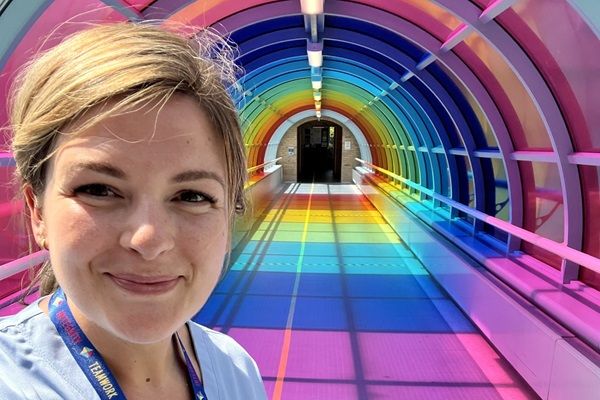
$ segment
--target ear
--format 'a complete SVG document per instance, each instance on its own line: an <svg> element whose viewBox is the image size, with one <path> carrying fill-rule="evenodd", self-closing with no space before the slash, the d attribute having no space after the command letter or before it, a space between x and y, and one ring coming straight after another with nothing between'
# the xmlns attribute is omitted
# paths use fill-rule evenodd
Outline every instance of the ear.
<svg viewBox="0 0 600 400"><path fill-rule="evenodd" d="M45 224L43 219L43 215L41 206L41 202L39 198L35 193L31 185L26 185L23 190L26 204L28 210L33 234L36 241L41 248L42 239L46 238L46 229Z"/></svg>

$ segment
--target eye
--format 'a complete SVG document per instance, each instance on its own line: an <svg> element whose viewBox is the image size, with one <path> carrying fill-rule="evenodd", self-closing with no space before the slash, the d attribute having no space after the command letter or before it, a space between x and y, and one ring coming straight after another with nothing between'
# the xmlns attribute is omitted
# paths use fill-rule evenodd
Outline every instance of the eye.
<svg viewBox="0 0 600 400"><path fill-rule="evenodd" d="M117 195L113 189L106 185L102 184L87 184L89 185L84 185L77 188L73 191L77 194L82 194L91 196L96 197L116 197Z"/></svg>
<svg viewBox="0 0 600 400"><path fill-rule="evenodd" d="M192 191L183 191L176 196L176 200L181 201L187 203L200 203L207 202L213 204L217 201L211 196L200 192Z"/></svg>

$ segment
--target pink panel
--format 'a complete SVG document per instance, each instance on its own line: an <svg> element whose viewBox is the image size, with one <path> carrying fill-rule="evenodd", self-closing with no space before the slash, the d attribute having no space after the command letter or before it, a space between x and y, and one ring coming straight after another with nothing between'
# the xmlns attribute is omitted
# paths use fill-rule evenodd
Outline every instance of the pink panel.
<svg viewBox="0 0 600 400"><path fill-rule="evenodd" d="M66 0L57 0L52 2L45 11L33 24L17 46L8 60L0 74L0 126L6 126L8 119L6 112L8 91L19 68L35 54L41 50L46 49L58 43L60 39L85 27L84 22L101 22L123 20L122 16L99 0L74 1ZM11 261L28 253L28 245L24 227L23 216L21 212L23 206L22 202L16 200L16 189L9 184L12 180L13 167L0 167L0 265ZM23 283L27 284L26 279L22 282L20 274L0 282L0 299L22 288Z"/></svg>
<svg viewBox="0 0 600 400"><path fill-rule="evenodd" d="M522 388L518 377L481 336L477 334L421 333L400 333L360 332L358 336L365 379L373 384L368 387L368 392L373 398L392 399L495 399L527 400L531 398L530 393Z"/></svg>
<svg viewBox="0 0 600 400"><path fill-rule="evenodd" d="M285 382L283 386L282 394L281 398L287 400L307 400L305 399L318 400L342 399L349 400L359 400L359 396L357 390L356 385L344 383L331 383L309 382ZM384 397L376 397L382 399Z"/></svg>
<svg viewBox="0 0 600 400"><path fill-rule="evenodd" d="M0 317L2 317L16 314L28 305L36 301L39 297L39 292L36 292L28 296L25 301L16 300L16 295L12 298L16 301L8 306L0 309ZM24 293L21 293L17 296L21 296Z"/></svg>
<svg viewBox="0 0 600 400"><path fill-rule="evenodd" d="M470 0L479 6L480 8L484 9L496 0Z"/></svg>
<svg viewBox="0 0 600 400"><path fill-rule="evenodd" d="M523 189L523 211L524 215L523 228L557 242L562 242L564 229L564 211L561 184L557 165L552 163L518 161L521 176ZM522 249L535 257L556 268L560 268L561 261L560 257L541 249L534 245L527 242L522 242Z"/></svg>
<svg viewBox="0 0 600 400"><path fill-rule="evenodd" d="M11 82L19 68L35 54L56 44L65 36L89 26L83 23L93 22L98 23L124 20L123 16L99 0L72 1L68 0L57 0L52 2L42 15L35 21L13 52L0 74L0 126L5 126L8 119L6 112L7 106L6 101Z"/></svg>
<svg viewBox="0 0 600 400"><path fill-rule="evenodd" d="M265 0L249 0L245 1L233 0L213 1L198 0L188 5L172 15L169 19L170 21L181 22L201 26L210 26L222 19L231 15L241 12L245 10L265 3ZM300 4L298 1L298 12L300 12Z"/></svg>
<svg viewBox="0 0 600 400"><path fill-rule="evenodd" d="M584 197L583 201L584 205L584 214L583 249L584 252L600 259L600 167L592 166L579 166L580 175L582 182ZM580 269L580 279L587 284L599 290L600 290L600 274L594 272L586 269Z"/></svg>
<svg viewBox="0 0 600 400"><path fill-rule="evenodd" d="M126 3L130 5L138 11L142 11L143 10L149 5L155 1L156 0L124 0L125 2Z"/></svg>
<svg viewBox="0 0 600 400"><path fill-rule="evenodd" d="M27 253L28 249L27 238L25 232L25 224L26 222L22 213L23 205L22 201L16 199L16 187L11 183L14 170L13 166L0 167L0 265L7 263ZM0 303L7 297L16 292L22 287L28 285L27 274L18 274L0 281Z"/></svg>
<svg viewBox="0 0 600 400"><path fill-rule="evenodd" d="M600 151L600 137L597 133L600 125L600 115L597 111L600 97L600 42L595 34L569 3L569 0L549 0L541 2L536 0L524 0L518 2L510 9L500 15L497 20L514 37L530 56L545 78L558 100L573 138L576 151Z"/></svg>
<svg viewBox="0 0 600 400"><path fill-rule="evenodd" d="M21 274L14 275L1 281L0 282L0 303L5 303L7 298L16 293L22 289L27 287L29 282L26 273L19 273ZM3 315L8 315L9 311L5 311L7 312Z"/></svg>
<svg viewBox="0 0 600 400"><path fill-rule="evenodd" d="M0 265L4 264L15 259L24 254L27 250L27 244L24 226L25 221L21 213L23 207L23 203L16 199L16 191L14 185L11 184L14 171L14 167L0 167ZM0 298L6 295L2 285L0 288Z"/></svg>
<svg viewBox="0 0 600 400"><path fill-rule="evenodd" d="M498 52L487 40L474 31L463 42L454 48L463 58L465 54L464 50L467 46L477 59L477 67L471 55L469 62L473 70L479 72L483 68L486 73L493 75L494 83L499 87L500 93L490 90L493 97L501 99L502 103L500 109L505 115L510 113L510 118L506 121L516 150L544 149L551 150L550 138L538 111L529 93L511 67Z"/></svg>
<svg viewBox="0 0 600 400"><path fill-rule="evenodd" d="M405 19L426 30L442 42L460 25L461 21L452 14L441 7L435 4L435 2L398 0L399 1L379 0L368 0L360 2L368 5L387 11L400 16ZM325 4L325 11L327 11L326 6Z"/></svg>

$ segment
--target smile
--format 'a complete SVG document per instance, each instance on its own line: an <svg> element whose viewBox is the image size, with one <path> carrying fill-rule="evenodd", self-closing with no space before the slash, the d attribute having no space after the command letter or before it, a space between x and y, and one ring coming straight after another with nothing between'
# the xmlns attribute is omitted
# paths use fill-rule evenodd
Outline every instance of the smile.
<svg viewBox="0 0 600 400"><path fill-rule="evenodd" d="M154 295L166 293L174 289L179 281L179 276L157 277L131 275L128 274L124 275L114 275L109 273L108 276L117 286L127 291L135 294L150 295Z"/></svg>

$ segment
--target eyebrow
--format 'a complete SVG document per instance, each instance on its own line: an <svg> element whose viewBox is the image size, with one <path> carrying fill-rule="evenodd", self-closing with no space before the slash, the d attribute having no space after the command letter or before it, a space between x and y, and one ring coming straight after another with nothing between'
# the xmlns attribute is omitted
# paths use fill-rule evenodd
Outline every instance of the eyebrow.
<svg viewBox="0 0 600 400"><path fill-rule="evenodd" d="M206 179L211 179L216 181L224 188L226 187L225 183L222 177L216 173L211 171L201 170L190 170L178 174L171 179L174 183L181 183L199 180Z"/></svg>
<svg viewBox="0 0 600 400"><path fill-rule="evenodd" d="M110 176L119 179L126 179L127 175L123 170L108 163L100 162L81 162L73 165L71 171L77 171L88 170ZM203 170L190 170L179 173L170 180L175 183L182 183L206 179L211 179L217 181L224 189L226 186L222 177L215 172Z"/></svg>
<svg viewBox="0 0 600 400"><path fill-rule="evenodd" d="M73 165L71 170L76 172L86 170L88 170L111 176L120 179L126 179L126 173L122 170L107 163L99 162L81 162Z"/></svg>

